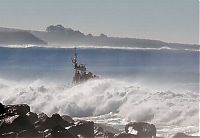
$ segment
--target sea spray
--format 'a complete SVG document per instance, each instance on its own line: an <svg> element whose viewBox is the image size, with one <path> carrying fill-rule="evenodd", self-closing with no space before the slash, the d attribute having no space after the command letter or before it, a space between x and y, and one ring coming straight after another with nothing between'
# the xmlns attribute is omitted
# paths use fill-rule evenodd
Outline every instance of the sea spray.
<svg viewBox="0 0 200 138"><path fill-rule="evenodd" d="M86 117L97 122L105 123L118 126L123 125L127 122L134 121L143 121L152 123L156 125L159 131L158 133L173 134L178 131L185 132L189 134L196 134L198 133L199 97L197 93L186 92L158 91L150 90L128 82L111 79L101 79L93 80L74 86L64 86L40 80L36 80L31 82L24 81L18 82L0 79L0 100L5 104L16 104L25 103L30 105L32 111L39 113L44 112L50 115L54 113L65 114L75 117Z"/></svg>
<svg viewBox="0 0 200 138"><path fill-rule="evenodd" d="M18 82L12 82L4 80L0 80L0 100L5 104L15 104L24 103L29 104L34 112L44 112L50 115L57 112L61 114L68 114L75 117L80 117L95 116L107 114L111 112L119 114L123 118L129 121L145 121L157 123L161 124L178 125L197 125L199 108L198 107L198 94L186 92L179 93L170 91L160 92L153 91L143 88L138 87L136 84L132 84L125 82L117 80L107 79L99 79L90 81L71 87L61 86L54 84L50 83L46 83L40 80L37 80L30 83Z"/></svg>

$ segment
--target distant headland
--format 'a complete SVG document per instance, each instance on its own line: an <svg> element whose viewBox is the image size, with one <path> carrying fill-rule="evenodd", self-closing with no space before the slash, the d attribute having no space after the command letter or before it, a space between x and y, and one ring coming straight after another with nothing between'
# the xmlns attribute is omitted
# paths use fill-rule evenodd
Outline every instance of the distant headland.
<svg viewBox="0 0 200 138"><path fill-rule="evenodd" d="M28 44L44 46L54 46L58 47L60 46L64 47L73 46L109 46L116 47L114 46L122 47L120 46L126 47L147 48L161 48L163 47L179 49L199 49L199 45L184 44L174 43L169 43L157 40L141 39L133 38L111 37L108 36L104 34L103 33L98 36L95 36L91 34L85 34L81 32L78 30L74 30L70 28L66 28L61 25L51 25L47 27L46 26L46 31L45 31L24 30L11 28L6 28L0 27L0 45L26 45Z"/></svg>

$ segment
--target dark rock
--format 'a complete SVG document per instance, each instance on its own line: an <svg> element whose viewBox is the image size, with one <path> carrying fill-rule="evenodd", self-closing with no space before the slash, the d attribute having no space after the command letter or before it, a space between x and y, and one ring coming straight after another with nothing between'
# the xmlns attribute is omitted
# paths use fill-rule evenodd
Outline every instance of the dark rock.
<svg viewBox="0 0 200 138"><path fill-rule="evenodd" d="M102 127L98 127L97 130L97 132L103 132L104 131Z"/></svg>
<svg viewBox="0 0 200 138"><path fill-rule="evenodd" d="M16 115L25 116L29 111L30 113L30 107L26 104L22 104L18 105L8 105L5 107L7 111L7 113L9 116Z"/></svg>
<svg viewBox="0 0 200 138"><path fill-rule="evenodd" d="M52 138L51 133L49 133L49 134L44 137L46 138Z"/></svg>
<svg viewBox="0 0 200 138"><path fill-rule="evenodd" d="M52 130L51 134L52 138L62 138L60 137L66 138L66 137L70 138L74 138L78 137L72 134L67 130L60 126L55 126Z"/></svg>
<svg viewBox="0 0 200 138"><path fill-rule="evenodd" d="M39 114L38 115L38 119L41 121L45 121L48 117L45 113L41 113Z"/></svg>
<svg viewBox="0 0 200 138"><path fill-rule="evenodd" d="M102 127L98 126L95 126L94 129L94 133L95 137L100 137L109 138L113 138L114 137L114 133L110 132L109 131L105 129L105 131Z"/></svg>
<svg viewBox="0 0 200 138"><path fill-rule="evenodd" d="M40 130L44 130L54 128L56 126L67 127L71 125L70 123L62 119L60 115L58 114L53 114L52 117L49 118L49 117L44 120L37 122L37 124L36 124Z"/></svg>
<svg viewBox="0 0 200 138"><path fill-rule="evenodd" d="M50 129L46 129L43 134L44 134L44 137L47 138L57 138L62 137L65 138L63 137L67 138L65 137L72 138L76 138L78 137L72 134L67 130L64 128L60 126L55 126L54 128Z"/></svg>
<svg viewBox="0 0 200 138"><path fill-rule="evenodd" d="M95 133L95 137L104 137L104 133L100 132L96 134Z"/></svg>
<svg viewBox="0 0 200 138"><path fill-rule="evenodd" d="M97 137L103 137L104 135L104 131L102 127L95 127L94 131L94 135Z"/></svg>
<svg viewBox="0 0 200 138"><path fill-rule="evenodd" d="M122 133L116 134L115 133L114 138L134 138L137 137L133 134L131 134L123 132Z"/></svg>
<svg viewBox="0 0 200 138"><path fill-rule="evenodd" d="M64 120L70 123L74 123L74 121L71 117L67 115L63 115L62 118Z"/></svg>
<svg viewBox="0 0 200 138"><path fill-rule="evenodd" d="M43 133L44 137L47 138L45 137L50 137L51 136L51 132L52 130L50 129L46 129Z"/></svg>
<svg viewBox="0 0 200 138"><path fill-rule="evenodd" d="M104 138L113 138L114 136L114 134L110 132L105 132L104 134Z"/></svg>
<svg viewBox="0 0 200 138"><path fill-rule="evenodd" d="M20 132L19 131L18 138L41 138L44 136L37 131L38 130L33 129L31 130L24 130Z"/></svg>
<svg viewBox="0 0 200 138"><path fill-rule="evenodd" d="M30 112L29 111L26 115L28 120L33 124L34 123L37 121L38 121L38 117L36 113Z"/></svg>
<svg viewBox="0 0 200 138"><path fill-rule="evenodd" d="M5 118L6 119L1 120L0 129L0 134L11 132L19 132L23 130L29 130L34 128L34 127L29 121L26 117L17 115L14 116Z"/></svg>
<svg viewBox="0 0 200 138"><path fill-rule="evenodd" d="M4 118L4 115L6 112L5 106L1 103L0 104L0 119Z"/></svg>
<svg viewBox="0 0 200 138"><path fill-rule="evenodd" d="M1 102L0 104L0 115L4 115L2 114L6 113L6 110L3 104Z"/></svg>
<svg viewBox="0 0 200 138"><path fill-rule="evenodd" d="M84 137L94 137L94 122L90 121L80 121L78 122L74 125L68 128L69 132L75 135L80 135Z"/></svg>
<svg viewBox="0 0 200 138"><path fill-rule="evenodd" d="M178 132L180 133L176 133L173 137L174 138L199 138L199 136L191 136L187 135L184 133Z"/></svg>
<svg viewBox="0 0 200 138"><path fill-rule="evenodd" d="M17 138L17 133L13 132L8 132L10 133L5 133L0 136L0 137L5 138L3 137L8 138Z"/></svg>
<svg viewBox="0 0 200 138"><path fill-rule="evenodd" d="M45 130L45 128L42 128L42 124L46 121L47 118L50 118L44 113L40 113L42 114L38 114L38 121L37 121L34 123L35 127L37 130L42 130L40 129Z"/></svg>
<svg viewBox="0 0 200 138"><path fill-rule="evenodd" d="M129 129L130 128L134 129L137 133L135 135L139 137L148 137L152 138L150 137L156 138L156 128L153 124L149 124L144 122L130 122L132 123L128 123L125 127L125 132L128 133Z"/></svg>
<svg viewBox="0 0 200 138"><path fill-rule="evenodd" d="M120 133L120 131L119 130L114 128L109 125L99 123L95 123L94 126L95 126L94 129L96 130L94 130L96 134L98 131L102 131L103 128L103 132L105 136L107 134L105 133L116 134Z"/></svg>

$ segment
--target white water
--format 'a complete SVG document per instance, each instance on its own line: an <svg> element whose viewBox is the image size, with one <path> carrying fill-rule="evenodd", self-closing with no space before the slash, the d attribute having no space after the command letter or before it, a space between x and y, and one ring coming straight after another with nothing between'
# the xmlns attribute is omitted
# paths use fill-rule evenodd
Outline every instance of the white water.
<svg viewBox="0 0 200 138"><path fill-rule="evenodd" d="M44 112L50 115L54 113L67 114L76 117L86 117L95 121L115 125L123 125L128 121L143 121L155 124L159 129L159 133L162 135L166 133L168 134L178 132L185 132L189 134L198 134L199 118L199 94L185 91L180 92L164 91L155 91L147 89L143 86L138 86L137 84L133 84L117 80L105 79L94 80L72 87L62 86L52 83L39 80L31 82L16 82L0 79L0 100L5 104L14 104L25 103L31 106L31 110L38 113L40 112Z"/></svg>
<svg viewBox="0 0 200 138"><path fill-rule="evenodd" d="M175 48L171 48L167 46L157 47L159 48L151 47L144 47L136 46L132 47L128 46L87 46L81 45L83 46L76 46L77 48L82 49L108 49L129 50L180 50L180 49ZM0 47L15 48L33 48L31 47L40 48L74 48L74 46L60 46L52 45L44 46L34 45L28 44L26 45L0 45ZM182 50L189 51L200 51L200 48L196 49L184 48L186 49L182 49Z"/></svg>

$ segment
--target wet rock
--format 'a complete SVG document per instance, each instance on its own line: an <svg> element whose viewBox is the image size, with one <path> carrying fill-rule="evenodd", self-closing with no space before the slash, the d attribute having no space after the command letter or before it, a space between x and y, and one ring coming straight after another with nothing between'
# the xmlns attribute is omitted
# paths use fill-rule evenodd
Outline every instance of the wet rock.
<svg viewBox="0 0 200 138"><path fill-rule="evenodd" d="M30 108L27 104L15 105L11 105L5 106L2 104L0 104L0 117L4 113L3 118L0 118L0 133L0 137L25 138L30 137L43 138L41 137L50 138L66 137L75 138L79 137L90 138L94 137L115 138L155 138L156 134L156 128L154 125L142 122L134 122L128 123L125 127L125 132L121 133L110 126L106 126L102 124L96 124L94 128L94 122L90 121L85 121L83 120L75 122L70 116L66 115L62 116L62 117L58 114L54 114L50 117L43 113L37 115L36 113L30 112ZM193 136L188 136L182 133L174 135L174 138L180 138L178 137L189 138ZM133 129L137 133L131 133Z"/></svg>
<svg viewBox="0 0 200 138"><path fill-rule="evenodd" d="M78 138L78 137L72 134L67 130L64 128L60 126L55 126L54 128L50 129L46 129L43 134L44 134L44 137L47 138L61 138L59 137L63 138L61 137L66 138L68 138L66 137L71 138Z"/></svg>
<svg viewBox="0 0 200 138"><path fill-rule="evenodd" d="M38 114L38 119L40 120L44 120L48 118L48 117L45 113L42 113Z"/></svg>
<svg viewBox="0 0 200 138"><path fill-rule="evenodd" d="M114 134L110 132L105 132L104 134L104 138L113 138L114 136Z"/></svg>
<svg viewBox="0 0 200 138"><path fill-rule="evenodd" d="M104 133L100 132L100 133L95 134L95 137L104 137Z"/></svg>
<svg viewBox="0 0 200 138"><path fill-rule="evenodd" d="M45 138L52 138L51 133L47 134L49 135L45 135Z"/></svg>
<svg viewBox="0 0 200 138"><path fill-rule="evenodd" d="M23 116L15 115L15 116L4 118L6 119L1 120L0 129L0 134L11 132L19 132L23 130L27 130L35 128L34 127L29 121L27 118Z"/></svg>
<svg viewBox="0 0 200 138"><path fill-rule="evenodd" d="M37 130L33 129L31 130L24 130L20 132L19 131L18 138L42 138L43 136L43 134L39 133Z"/></svg>
<svg viewBox="0 0 200 138"><path fill-rule="evenodd" d="M64 120L70 123L74 123L74 121L71 117L67 115L63 115L62 118Z"/></svg>
<svg viewBox="0 0 200 138"><path fill-rule="evenodd" d="M67 130L60 126L55 126L52 130L51 134L52 138L62 138L60 137L67 138L74 138L78 137L72 134Z"/></svg>
<svg viewBox="0 0 200 138"><path fill-rule="evenodd" d="M6 113L6 110L3 104L1 102L0 104L0 115L4 115L2 114Z"/></svg>
<svg viewBox="0 0 200 138"><path fill-rule="evenodd" d="M38 122L37 120L34 124L36 129L39 130L43 130L44 132L45 128L42 128L42 124L46 121L47 118L50 118L44 113L40 113L42 114L38 114Z"/></svg>
<svg viewBox="0 0 200 138"><path fill-rule="evenodd" d="M95 127L94 132L95 137L103 137L104 135L104 131L102 127Z"/></svg>
<svg viewBox="0 0 200 138"><path fill-rule="evenodd" d="M58 114L53 114L52 117L49 118L49 117L43 120L41 120L38 122L36 124L40 130L44 130L54 128L56 126L60 126L65 128L66 127L70 126L71 124L68 122L62 119L60 115Z"/></svg>
<svg viewBox="0 0 200 138"><path fill-rule="evenodd" d="M90 121L79 121L77 122L76 123L76 124L68 128L69 132L75 135L81 135L83 137L94 137L94 122Z"/></svg>
<svg viewBox="0 0 200 138"><path fill-rule="evenodd" d="M108 133L117 134L121 132L119 130L112 127L108 125L99 123L95 123L94 126L95 126L94 129L95 127L95 132L101 130L102 127L104 133ZM101 129L98 129L99 128Z"/></svg>
<svg viewBox="0 0 200 138"><path fill-rule="evenodd" d="M37 120L38 122L38 117L36 113L30 112L29 111L26 115L27 118L32 124L36 122Z"/></svg>
<svg viewBox="0 0 200 138"><path fill-rule="evenodd" d="M94 133L95 137L100 137L109 138L113 138L114 137L114 133L110 132L107 130L106 129L104 130L105 129L99 126L95 126L94 129Z"/></svg>
<svg viewBox="0 0 200 138"><path fill-rule="evenodd" d="M132 133L132 135L134 131L134 134L138 137L146 137L144 138L148 137L152 138L150 137L156 138L156 127L152 124L147 123L143 122L130 122L132 123L128 123L125 127L125 132L128 133Z"/></svg>
<svg viewBox="0 0 200 138"><path fill-rule="evenodd" d="M5 133L0 136L0 137L5 138L17 138L17 133L13 132L8 132L10 133Z"/></svg>
<svg viewBox="0 0 200 138"><path fill-rule="evenodd" d="M30 113L30 107L26 104L20 104L18 105L9 105L5 106L6 110L7 110L7 114L10 116L15 115L25 116L29 111Z"/></svg>
<svg viewBox="0 0 200 138"><path fill-rule="evenodd" d="M117 134L114 135L114 138L134 138L137 137L133 134L131 134L124 132Z"/></svg>
<svg viewBox="0 0 200 138"><path fill-rule="evenodd" d="M5 106L1 103L0 104L0 119L4 118L4 115L6 112Z"/></svg>
<svg viewBox="0 0 200 138"><path fill-rule="evenodd" d="M45 129L47 130L43 131L43 136L46 138L46 137L50 137L51 135L51 131L53 130L49 129Z"/></svg>

